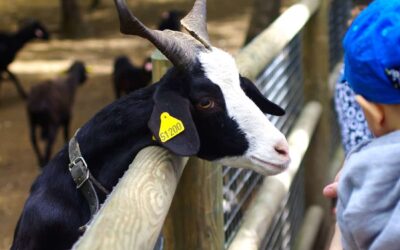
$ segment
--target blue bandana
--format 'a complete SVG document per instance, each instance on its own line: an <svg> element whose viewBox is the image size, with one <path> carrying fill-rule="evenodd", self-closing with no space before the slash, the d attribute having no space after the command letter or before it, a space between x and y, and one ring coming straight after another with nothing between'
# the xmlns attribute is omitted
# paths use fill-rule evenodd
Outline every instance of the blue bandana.
<svg viewBox="0 0 400 250"><path fill-rule="evenodd" d="M346 34L343 43L345 51L345 71L344 76L355 93L361 95L368 100L373 102L387 104L400 104L400 0L375 0L363 11L359 15L353 22Z"/></svg>

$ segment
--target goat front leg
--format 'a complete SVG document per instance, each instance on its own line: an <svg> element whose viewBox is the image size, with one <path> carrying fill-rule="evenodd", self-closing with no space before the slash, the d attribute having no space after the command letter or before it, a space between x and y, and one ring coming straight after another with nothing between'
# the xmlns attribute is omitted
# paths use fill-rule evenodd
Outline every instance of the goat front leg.
<svg viewBox="0 0 400 250"><path fill-rule="evenodd" d="M47 141L46 149L44 158L44 162L43 166L47 164L49 161L51 157L52 150L53 144L54 144L57 132L57 127L55 127L51 126L50 128L49 126L49 131Z"/></svg>
<svg viewBox="0 0 400 250"><path fill-rule="evenodd" d="M30 120L30 137L33 148L38 160L39 166L42 167L43 167L44 160L42 156L39 148L37 143L36 134L36 124L33 124Z"/></svg>
<svg viewBox="0 0 400 250"><path fill-rule="evenodd" d="M27 95L20 82L18 79L10 70L6 69L7 75L8 73L9 77L14 83L20 96L24 99L27 99Z"/></svg>

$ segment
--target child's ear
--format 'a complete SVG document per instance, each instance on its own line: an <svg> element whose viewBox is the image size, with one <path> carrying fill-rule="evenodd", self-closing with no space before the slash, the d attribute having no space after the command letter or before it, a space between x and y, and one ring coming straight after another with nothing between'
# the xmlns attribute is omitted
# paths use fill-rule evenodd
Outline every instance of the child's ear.
<svg viewBox="0 0 400 250"><path fill-rule="evenodd" d="M355 98L356 100L360 105L364 113L369 126L369 127L375 136L379 136L385 133L385 113L383 108L381 105L367 100L363 97L359 95L356 95Z"/></svg>

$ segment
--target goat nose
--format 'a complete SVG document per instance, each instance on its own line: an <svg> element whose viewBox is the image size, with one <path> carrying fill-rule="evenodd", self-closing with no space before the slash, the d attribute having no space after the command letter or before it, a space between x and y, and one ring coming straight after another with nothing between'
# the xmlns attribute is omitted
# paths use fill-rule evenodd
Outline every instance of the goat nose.
<svg viewBox="0 0 400 250"><path fill-rule="evenodd" d="M277 143L274 148L276 152L280 155L284 157L288 157L289 155L289 149L288 145L286 141L282 141L278 143Z"/></svg>

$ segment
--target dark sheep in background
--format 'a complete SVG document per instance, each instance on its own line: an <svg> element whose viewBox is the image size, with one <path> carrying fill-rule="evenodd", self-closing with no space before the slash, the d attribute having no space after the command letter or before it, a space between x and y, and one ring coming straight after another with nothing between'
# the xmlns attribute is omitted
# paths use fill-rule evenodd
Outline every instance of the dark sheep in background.
<svg viewBox="0 0 400 250"><path fill-rule="evenodd" d="M124 56L120 56L115 59L114 63L113 72L113 82L116 98L118 98L125 94L129 93L146 86L150 83L152 76L152 67L151 58L147 58L142 66L143 67L137 67L130 61L128 57Z"/></svg>
<svg viewBox="0 0 400 250"><path fill-rule="evenodd" d="M127 56L119 56L114 60L113 75L113 82L116 98L118 98L125 94L129 93L146 86L150 83L152 75L152 68L151 57L147 58L141 67L134 65ZM163 13L160 21L158 27L159 30L165 30L167 29L177 31L181 30L180 20L183 16L184 13L182 11L174 10L170 10Z"/></svg>
<svg viewBox="0 0 400 250"><path fill-rule="evenodd" d="M175 65L158 82L136 91L115 101L101 110L79 130L70 142L70 147L65 146L44 168L42 172L34 182L15 231L12 249L70 249L82 233L81 228L86 225L97 211L99 205L105 201L108 192L100 192L99 182L103 190L111 190L115 186L139 151L145 147L154 145L161 146L180 156L194 156L234 167L249 168L264 174L276 174L285 170L290 161L287 139L268 119L265 113L276 115L284 115L284 110L264 97L253 83L240 75L234 59L231 55L210 45L206 28L205 15L205 0L197 0L193 9L182 21L186 29L191 30L191 34L168 30L164 31L152 30L143 25L129 10L124 0L115 0L123 33L140 36L152 42ZM93 203L93 197L99 198Z"/></svg>
<svg viewBox="0 0 400 250"><path fill-rule="evenodd" d="M32 145L41 168L48 162L51 156L52 147L56 137L57 131L60 126L64 126L64 138L67 143L69 136L69 127L71 119L72 105L73 105L76 88L84 83L87 78L85 66L81 61L76 61L69 68L65 77L45 81L32 87L27 100L27 111L30 129L30 137ZM41 153L36 137L36 130L38 126L41 130L41 139L47 142L44 154Z"/></svg>
<svg viewBox="0 0 400 250"><path fill-rule="evenodd" d="M123 94L127 94L140 88L144 87L150 83L152 75L152 70L151 57L147 58L141 67L136 66L131 62L127 56L119 56L114 60L113 75L113 81L116 98L120 98ZM180 19L183 17L184 13L178 10L170 10L163 13L162 14L158 27L159 30L165 30L167 29L177 31L181 31Z"/></svg>
<svg viewBox="0 0 400 250"><path fill-rule="evenodd" d="M26 99L27 95L18 79L8 68L15 58L17 54L24 46L28 42L35 39L49 40L49 34L46 28L39 22L35 20L31 20L25 23L21 29L14 33L0 33L0 75L4 73L8 74L8 78L13 81L15 85L20 96L24 99ZM0 87L2 80L0 76Z"/></svg>
<svg viewBox="0 0 400 250"><path fill-rule="evenodd" d="M170 10L163 13L162 14L161 19L158 26L158 30L165 30L167 29L176 31L180 31L181 29L180 19L184 16L184 13L182 11L176 10Z"/></svg>

